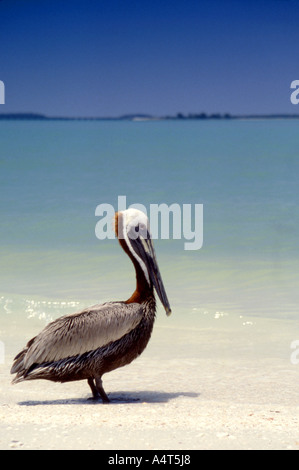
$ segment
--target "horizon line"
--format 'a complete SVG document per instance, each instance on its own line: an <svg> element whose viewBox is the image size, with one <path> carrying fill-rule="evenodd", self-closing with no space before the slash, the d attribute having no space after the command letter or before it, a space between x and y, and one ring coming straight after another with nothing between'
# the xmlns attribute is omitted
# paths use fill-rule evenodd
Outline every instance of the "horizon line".
<svg viewBox="0 0 299 470"><path fill-rule="evenodd" d="M186 114L179 112L174 115L157 116L144 113L131 113L118 116L114 116L110 117L106 116L52 116L40 113L32 112L10 112L8 113L0 113L0 119L5 120L53 120L119 120L141 121L154 120L213 120L262 119L299 119L299 114L291 113L250 114L238 114L234 115L229 113L211 113L209 114L205 112L197 113L190 113Z"/></svg>

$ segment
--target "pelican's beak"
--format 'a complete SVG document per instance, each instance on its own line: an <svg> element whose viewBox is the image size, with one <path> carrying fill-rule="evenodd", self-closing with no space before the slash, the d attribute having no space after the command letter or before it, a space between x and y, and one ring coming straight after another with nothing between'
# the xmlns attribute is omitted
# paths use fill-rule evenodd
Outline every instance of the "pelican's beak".
<svg viewBox="0 0 299 470"><path fill-rule="evenodd" d="M148 271L149 277L158 295L161 302L165 309L167 316L171 315L171 310L170 306L165 289L160 272L157 261L153 245L152 240L149 233L147 233L147 238L139 237L134 242L138 244L138 248L139 255L142 259L146 266Z"/></svg>

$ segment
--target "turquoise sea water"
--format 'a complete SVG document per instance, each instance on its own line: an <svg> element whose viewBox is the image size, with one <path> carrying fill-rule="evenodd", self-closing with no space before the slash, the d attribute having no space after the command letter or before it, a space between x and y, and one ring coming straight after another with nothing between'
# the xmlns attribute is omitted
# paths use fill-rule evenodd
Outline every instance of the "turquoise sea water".
<svg viewBox="0 0 299 470"><path fill-rule="evenodd" d="M149 209L149 204L204 204L203 245L199 251L184 251L184 240L155 240L157 256L173 312L170 322L200 322L203 316L210 316L211 322L218 318L232 315L290 320L296 329L299 311L298 271L299 267L299 121L280 120L276 121L166 121L140 122L112 121L30 122L0 122L0 258L0 319L7 325L12 317L20 326L34 319L42 323L52 318L94 303L128 298L134 288L134 270L115 240L98 240L95 235L96 218L95 209L100 203L110 203L117 209L118 195L126 195L128 204L141 203Z"/></svg>

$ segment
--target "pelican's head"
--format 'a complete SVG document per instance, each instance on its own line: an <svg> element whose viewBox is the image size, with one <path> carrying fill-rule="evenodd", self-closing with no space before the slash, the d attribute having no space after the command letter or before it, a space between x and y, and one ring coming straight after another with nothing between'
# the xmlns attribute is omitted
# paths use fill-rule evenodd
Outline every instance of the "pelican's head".
<svg viewBox="0 0 299 470"><path fill-rule="evenodd" d="M167 315L171 315L171 310L159 269L150 233L149 221L147 217L141 210L130 208L124 211L117 212L115 218L115 230L119 240L123 240L131 256L139 265L149 286L153 285L165 309Z"/></svg>

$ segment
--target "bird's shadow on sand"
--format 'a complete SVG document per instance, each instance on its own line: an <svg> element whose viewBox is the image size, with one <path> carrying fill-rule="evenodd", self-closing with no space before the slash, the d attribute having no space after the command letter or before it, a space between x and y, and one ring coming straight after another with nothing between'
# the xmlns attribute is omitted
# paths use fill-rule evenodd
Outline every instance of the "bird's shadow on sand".
<svg viewBox="0 0 299 470"><path fill-rule="evenodd" d="M108 394L110 401L109 405L128 404L140 404L161 403L165 403L180 397L196 398L200 395L199 393L187 392L179 392L173 393L148 391L130 392L121 392L115 392ZM102 404L102 399L96 400L86 397L84 398L71 398L52 400L36 400L19 402L19 406L36 406L59 405L93 405Z"/></svg>

